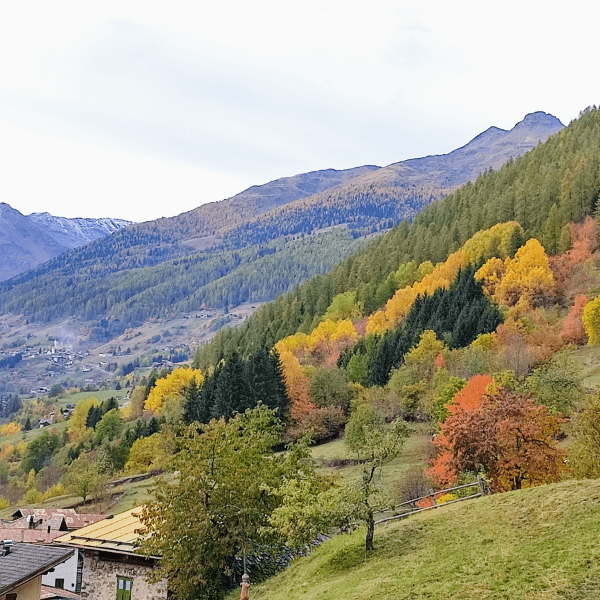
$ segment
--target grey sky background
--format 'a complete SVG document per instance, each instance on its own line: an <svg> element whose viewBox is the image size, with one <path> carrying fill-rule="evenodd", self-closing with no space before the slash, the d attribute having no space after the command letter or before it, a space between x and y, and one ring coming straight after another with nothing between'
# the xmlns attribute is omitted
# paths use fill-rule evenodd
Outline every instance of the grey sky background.
<svg viewBox="0 0 600 600"><path fill-rule="evenodd" d="M492 125L510 129L528 113L544 109L567 124L587 106L598 102L600 84L596 74L597 26L589 4L574 0L557 12L543 2L320 2L307 0L300 3L268 2L101 2L31 2L4 6L0 15L0 154L0 199L24 213L47 211L60 216L119 217L139 221L178 214L206 202L221 200L255 184L306 171L372 164L383 165L413 157L449 152Z"/></svg>

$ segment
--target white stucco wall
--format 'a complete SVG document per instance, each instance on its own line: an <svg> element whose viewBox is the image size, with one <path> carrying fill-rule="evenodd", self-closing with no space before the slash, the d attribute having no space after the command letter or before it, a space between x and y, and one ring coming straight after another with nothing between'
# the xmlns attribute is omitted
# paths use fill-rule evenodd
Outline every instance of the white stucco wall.
<svg viewBox="0 0 600 600"><path fill-rule="evenodd" d="M68 591L75 592L76 586L77 565L78 549L76 549L74 555L66 561L55 567L53 572L47 574L42 577L42 584L45 585L55 587L56 579L64 579L64 589Z"/></svg>

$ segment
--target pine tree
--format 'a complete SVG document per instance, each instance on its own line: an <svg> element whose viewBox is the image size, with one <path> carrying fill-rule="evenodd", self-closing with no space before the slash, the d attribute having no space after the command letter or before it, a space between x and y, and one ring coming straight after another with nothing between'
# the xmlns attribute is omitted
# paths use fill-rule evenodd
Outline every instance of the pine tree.
<svg viewBox="0 0 600 600"><path fill-rule="evenodd" d="M215 402L212 408L212 416L216 418L223 416L230 419L235 413L243 413L246 409L251 408L252 400L252 395L246 377L244 365L237 352L234 352L226 362L217 381L215 393Z"/></svg>

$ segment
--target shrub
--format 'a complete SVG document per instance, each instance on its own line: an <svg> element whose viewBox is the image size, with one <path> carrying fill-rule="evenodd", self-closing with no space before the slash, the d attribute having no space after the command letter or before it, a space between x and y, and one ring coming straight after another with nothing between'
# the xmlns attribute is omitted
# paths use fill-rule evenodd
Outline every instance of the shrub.
<svg viewBox="0 0 600 600"><path fill-rule="evenodd" d="M323 407L315 409L302 421L288 430L288 436L293 440L299 439L304 435L308 434L314 442L324 441L338 437L343 430L346 420L345 412L339 407Z"/></svg>

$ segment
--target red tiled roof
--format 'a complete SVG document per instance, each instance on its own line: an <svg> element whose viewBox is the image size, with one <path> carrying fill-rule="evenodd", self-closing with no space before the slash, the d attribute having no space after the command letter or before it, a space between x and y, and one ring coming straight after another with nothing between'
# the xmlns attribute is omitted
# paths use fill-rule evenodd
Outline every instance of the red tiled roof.
<svg viewBox="0 0 600 600"><path fill-rule="evenodd" d="M94 514L78 514L72 509L56 509L20 509L12 514L14 521L5 522L0 524L4 528L14 528L21 529L30 528L26 518L32 514L36 523L42 522L36 526L45 529L49 526L53 529L72 530L78 529L93 524L106 518L106 515ZM19 513L23 516L18 517Z"/></svg>
<svg viewBox="0 0 600 600"><path fill-rule="evenodd" d="M75 514L70 513L65 515L65 520L68 530L77 529L93 524L106 518L106 515L96 514L84 514L86 513L79 514L75 513Z"/></svg>
<svg viewBox="0 0 600 600"><path fill-rule="evenodd" d="M48 586L42 585L41 588L40 600L49 600L66 598L71 599L80 600L80 595L69 591Z"/></svg>
<svg viewBox="0 0 600 600"><path fill-rule="evenodd" d="M4 528L0 528L0 539L9 539L15 542L27 542L31 543L42 542L52 542L55 538L64 534L64 532L57 530L52 530L49 534L46 529L34 529L12 528L2 527Z"/></svg>

